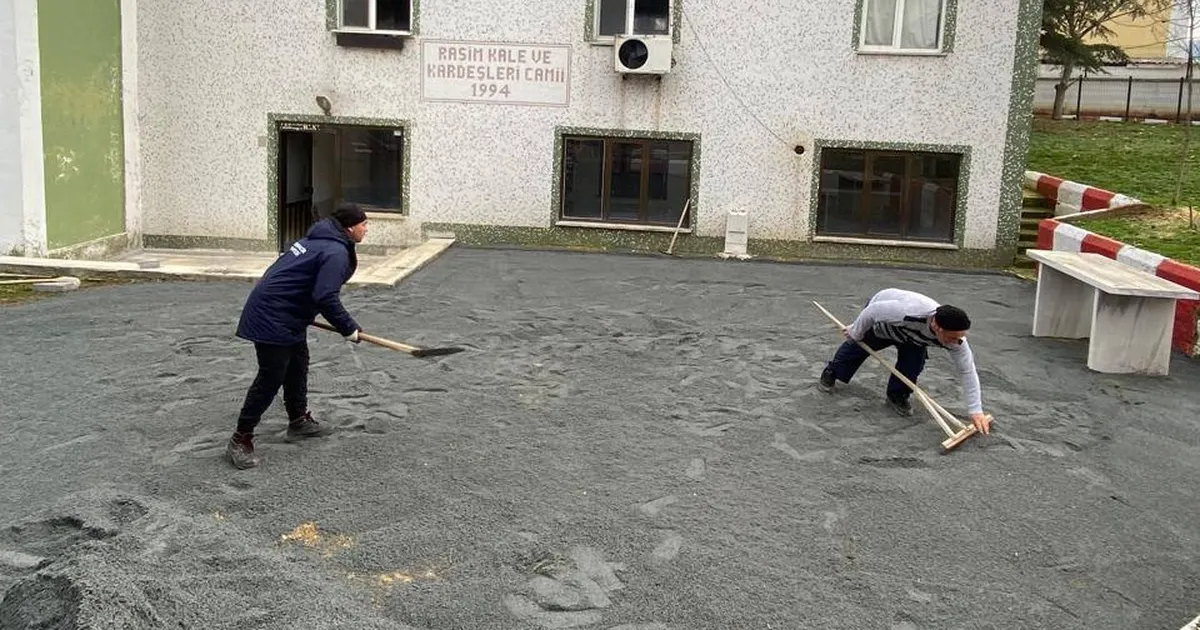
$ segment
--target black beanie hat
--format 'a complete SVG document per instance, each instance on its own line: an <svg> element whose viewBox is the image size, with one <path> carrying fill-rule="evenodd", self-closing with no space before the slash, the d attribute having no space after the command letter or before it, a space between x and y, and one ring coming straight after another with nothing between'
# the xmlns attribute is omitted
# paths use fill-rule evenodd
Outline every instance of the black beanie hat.
<svg viewBox="0 0 1200 630"><path fill-rule="evenodd" d="M330 215L344 228L350 228L367 220L366 213L359 208L357 204L349 203L343 203Z"/></svg>
<svg viewBox="0 0 1200 630"><path fill-rule="evenodd" d="M935 312L935 320L940 327L948 331L967 331L971 326L971 322L967 314L961 309L954 306L946 305L942 305L937 308Z"/></svg>

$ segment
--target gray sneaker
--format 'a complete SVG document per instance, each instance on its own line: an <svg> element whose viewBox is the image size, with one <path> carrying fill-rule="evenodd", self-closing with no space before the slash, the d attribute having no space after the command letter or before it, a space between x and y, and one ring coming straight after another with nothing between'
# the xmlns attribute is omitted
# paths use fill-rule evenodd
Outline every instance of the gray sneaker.
<svg viewBox="0 0 1200 630"><path fill-rule="evenodd" d="M235 467L239 469L249 469L257 466L259 462L257 455L255 453L251 434L247 434L235 432L229 440L225 454L228 461Z"/></svg>
<svg viewBox="0 0 1200 630"><path fill-rule="evenodd" d="M290 421L287 430L287 438L292 439L297 439L313 437L322 437L327 435L332 431L326 426L321 424L313 418L310 412L305 412L304 414Z"/></svg>

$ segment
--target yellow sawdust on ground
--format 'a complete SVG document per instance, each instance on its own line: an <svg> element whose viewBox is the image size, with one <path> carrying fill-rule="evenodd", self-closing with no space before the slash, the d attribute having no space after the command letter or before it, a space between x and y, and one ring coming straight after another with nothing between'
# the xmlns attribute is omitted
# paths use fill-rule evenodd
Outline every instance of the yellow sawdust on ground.
<svg viewBox="0 0 1200 630"><path fill-rule="evenodd" d="M1190 229L1189 218L1189 210L1185 208L1157 208L1153 210L1130 215L1129 219L1140 224L1145 228L1151 229L1161 238L1170 238L1176 236L1179 232ZM1196 209L1196 220L1200 222L1200 209Z"/></svg>
<svg viewBox="0 0 1200 630"><path fill-rule="evenodd" d="M430 567L425 569L398 571L363 576L353 573L347 574L347 579L354 580L363 579L374 585L389 590L395 586L411 584L418 581L434 581L442 579L438 569Z"/></svg>
<svg viewBox="0 0 1200 630"><path fill-rule="evenodd" d="M351 548L354 544L353 537L337 534L331 535L321 532L316 522L307 522L298 526L291 532L281 536L281 542L299 542L307 547L320 549L326 556L330 556L338 550Z"/></svg>

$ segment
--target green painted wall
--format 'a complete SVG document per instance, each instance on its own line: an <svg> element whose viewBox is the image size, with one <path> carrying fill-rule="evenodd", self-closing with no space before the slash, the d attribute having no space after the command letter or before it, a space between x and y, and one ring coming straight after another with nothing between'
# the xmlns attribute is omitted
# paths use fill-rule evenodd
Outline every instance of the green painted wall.
<svg viewBox="0 0 1200 630"><path fill-rule="evenodd" d="M124 232L124 165L121 66L121 27L120 0L38 0L38 24L42 103L47 239L50 250Z"/></svg>

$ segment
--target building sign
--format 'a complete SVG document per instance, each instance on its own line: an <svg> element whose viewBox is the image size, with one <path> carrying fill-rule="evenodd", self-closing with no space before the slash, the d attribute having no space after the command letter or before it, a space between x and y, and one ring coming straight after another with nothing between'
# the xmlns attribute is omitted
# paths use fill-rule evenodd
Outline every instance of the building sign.
<svg viewBox="0 0 1200 630"><path fill-rule="evenodd" d="M567 107L569 103L571 47L564 45L496 43L435 40L422 40L421 58L422 100L429 101L474 102Z"/></svg>

